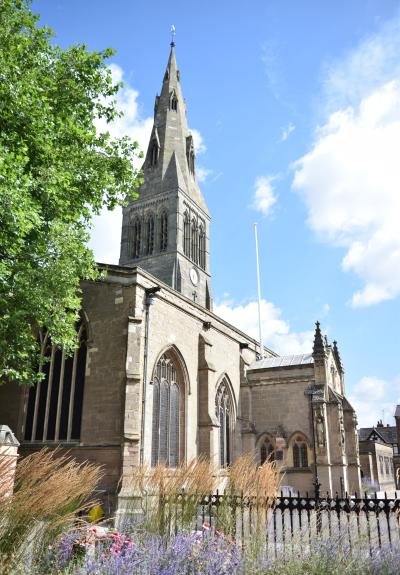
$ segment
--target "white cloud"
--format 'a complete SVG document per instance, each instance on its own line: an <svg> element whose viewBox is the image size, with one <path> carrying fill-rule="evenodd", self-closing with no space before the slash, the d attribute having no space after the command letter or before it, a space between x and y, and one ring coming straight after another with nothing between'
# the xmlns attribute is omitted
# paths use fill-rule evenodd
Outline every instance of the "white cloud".
<svg viewBox="0 0 400 575"><path fill-rule="evenodd" d="M290 122L289 123L286 127L281 129L281 136L280 141L282 142L287 140L291 133L295 130L295 126Z"/></svg>
<svg viewBox="0 0 400 575"><path fill-rule="evenodd" d="M378 33L364 40L344 58L326 69L322 102L328 118L317 131L312 149L295 163L293 186L303 197L308 208L308 223L321 239L333 245L345 247L346 252L342 263L343 271L356 273L363 282L361 289L352 295L352 306L366 306L397 297L400 293L400 236L398 231L400 164L399 157L400 139L400 62L398 55L400 51L400 17L396 18L384 24Z"/></svg>
<svg viewBox="0 0 400 575"><path fill-rule="evenodd" d="M346 57L334 63L326 68L324 82L324 98L325 110L329 113L344 107L358 105L363 98L387 82L400 76L400 62L399 58L400 48L400 18L397 17L386 22L377 33L365 39L354 49L349 52Z"/></svg>
<svg viewBox="0 0 400 575"><path fill-rule="evenodd" d="M203 182L213 173L212 170L205 168L201 166L197 166L196 169L196 178L199 183Z"/></svg>
<svg viewBox="0 0 400 575"><path fill-rule="evenodd" d="M282 311L272 303L262 299L261 304L261 316L264 345L282 355L298 354L303 353L311 353L313 345L313 331L297 332L291 331L290 326L281 316ZM257 340L259 339L258 318L258 303L255 301L251 301L243 305L236 304L228 299L214 305L213 311L218 315L233 325L237 327Z"/></svg>
<svg viewBox="0 0 400 575"><path fill-rule="evenodd" d="M260 177L256 179L255 184L255 190L252 207L266 216L270 214L275 203L276 203L277 199L274 192L273 182L276 178L276 176L268 176L266 177Z"/></svg>
<svg viewBox="0 0 400 575"><path fill-rule="evenodd" d="M207 149L203 138L201 134L198 130L194 129L190 129L190 132L193 138L193 142L196 154L196 155L200 155L204 153L205 153L206 149Z"/></svg>
<svg viewBox="0 0 400 575"><path fill-rule="evenodd" d="M400 380L396 379L392 381L388 381L374 377L363 377L353 388L349 395L349 400L356 411L358 420L359 427L369 427L376 426L378 420L382 419L385 424L389 423L390 425L394 424L393 417L396 405L400 403Z"/></svg>
<svg viewBox="0 0 400 575"><path fill-rule="evenodd" d="M96 261L100 263L118 264L120 248L122 217L122 208L118 206L112 212L104 208L101 214L93 218L93 227L91 231L91 238L88 246L93 250Z"/></svg>
<svg viewBox="0 0 400 575"><path fill-rule="evenodd" d="M108 125L103 118L98 121L96 126L99 132L109 131L112 137L118 138L127 135L139 143L139 150L146 151L153 123L153 117L142 117L138 101L139 95L138 91L132 88L126 81L124 87L119 90L117 97L117 107L125 114ZM91 231L91 238L89 245L94 252L96 260L103 263L117 264L119 259L121 230L121 207L111 212L104 209L99 216L93 217L93 227ZM123 81L124 77L123 69L115 64L110 64L111 71L114 82ZM143 161L142 159L136 159L136 167L140 167Z"/></svg>
<svg viewBox="0 0 400 575"><path fill-rule="evenodd" d="M327 122L317 133L317 138L311 151L296 162L293 188L301 193L308 207L308 222L321 239L345 247L347 251L343 261L343 270L355 272L364 282L364 288L353 295L352 302L353 306L365 306L396 297L400 292L400 241L399 226L400 202L399 184L400 178L400 81L393 81L383 85L361 101L358 107L340 110L332 114Z"/></svg>
<svg viewBox="0 0 400 575"><path fill-rule="evenodd" d="M124 78L124 72L122 68L116 64L111 64L110 67L113 80L115 83L124 81L124 87L120 89L117 95L117 109L122 112L123 116L115 119L112 123L107 124L106 119L99 119L96 124L97 130L100 132L108 131L112 137L119 138L119 137L128 136L139 143L139 149L146 153L147 147L151 132L153 121L152 117L143 118L140 113L140 109L138 100L139 92L129 85L129 84ZM137 167L141 166L143 160L138 159L137 163Z"/></svg>

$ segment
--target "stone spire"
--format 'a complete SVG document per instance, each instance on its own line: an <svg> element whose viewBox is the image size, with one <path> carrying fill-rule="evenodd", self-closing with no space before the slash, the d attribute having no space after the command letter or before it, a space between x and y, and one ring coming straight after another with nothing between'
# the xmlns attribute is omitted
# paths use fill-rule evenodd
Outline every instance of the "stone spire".
<svg viewBox="0 0 400 575"><path fill-rule="evenodd" d="M314 333L313 355L314 357L317 356L325 355L326 351L324 340L320 328L320 324L318 320L315 325L316 325L315 334Z"/></svg>
<svg viewBox="0 0 400 575"><path fill-rule="evenodd" d="M342 375L344 373L344 369L342 363L339 351L337 345L337 341L333 341L333 352L337 365L339 371Z"/></svg>
<svg viewBox="0 0 400 575"><path fill-rule="evenodd" d="M139 197L123 207L123 217L121 239L120 265L140 267L199 305L212 309L209 237L210 216L196 180L195 171L195 154L193 138L188 129L185 104L180 83L180 74L177 66L175 54L174 29L171 29L172 39L168 63L164 74L160 95L156 96L154 110L154 122L142 170L144 180L139 189Z"/></svg>
<svg viewBox="0 0 400 575"><path fill-rule="evenodd" d="M195 170L195 154L193 138L188 129L186 117L186 108L180 84L180 74L176 61L174 40L172 42L168 62L164 76L160 96L156 95L154 111L154 122L143 168L144 183L141 187L140 193L145 197L163 192L170 192L179 189L185 192L204 212L208 214L206 205L196 181Z"/></svg>

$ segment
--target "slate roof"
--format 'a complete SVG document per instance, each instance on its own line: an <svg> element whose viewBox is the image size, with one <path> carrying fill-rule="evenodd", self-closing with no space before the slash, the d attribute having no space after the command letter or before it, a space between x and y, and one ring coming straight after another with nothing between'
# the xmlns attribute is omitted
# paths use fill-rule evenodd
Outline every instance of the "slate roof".
<svg viewBox="0 0 400 575"><path fill-rule="evenodd" d="M383 427L359 428L359 441L367 441L372 432L375 431L385 442L390 444L397 443L397 431L395 426L388 427Z"/></svg>
<svg viewBox="0 0 400 575"><path fill-rule="evenodd" d="M257 369L262 370L271 369L309 365L313 364L314 362L312 354L302 354L298 355L293 355L273 357L264 358L264 359L253 362L249 367L250 370L254 370Z"/></svg>

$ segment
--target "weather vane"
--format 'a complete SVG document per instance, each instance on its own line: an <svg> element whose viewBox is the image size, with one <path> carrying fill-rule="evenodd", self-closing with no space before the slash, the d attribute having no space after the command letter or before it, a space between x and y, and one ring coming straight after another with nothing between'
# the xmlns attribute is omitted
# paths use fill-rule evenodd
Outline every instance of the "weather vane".
<svg viewBox="0 0 400 575"><path fill-rule="evenodd" d="M174 25L171 25L171 30L170 28L171 36L171 47L175 46L175 42L176 30Z"/></svg>

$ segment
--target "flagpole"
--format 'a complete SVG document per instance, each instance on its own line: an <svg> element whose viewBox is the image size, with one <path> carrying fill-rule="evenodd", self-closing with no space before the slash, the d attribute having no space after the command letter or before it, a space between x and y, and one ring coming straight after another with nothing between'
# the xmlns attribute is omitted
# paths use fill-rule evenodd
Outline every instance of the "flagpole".
<svg viewBox="0 0 400 575"><path fill-rule="evenodd" d="M260 354L262 360L264 357L264 349L262 335L261 312L261 292L260 277L259 260L258 237L257 227L257 223L254 223L255 244L256 252L256 269L257 277L258 299L258 314L259 332Z"/></svg>

